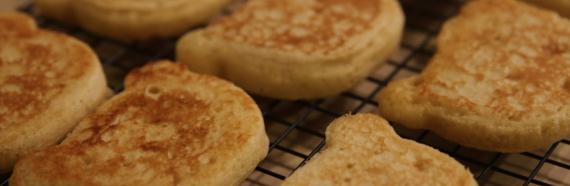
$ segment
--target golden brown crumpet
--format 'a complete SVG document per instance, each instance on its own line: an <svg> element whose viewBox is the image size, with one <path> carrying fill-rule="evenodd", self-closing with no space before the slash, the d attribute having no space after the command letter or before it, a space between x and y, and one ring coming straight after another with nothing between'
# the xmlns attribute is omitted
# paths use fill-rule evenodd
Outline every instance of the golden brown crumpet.
<svg viewBox="0 0 570 186"><path fill-rule="evenodd" d="M180 40L177 47L177 59L189 65L191 70L220 76L234 82L241 87L253 93L268 97L284 99L306 99L326 97L335 95L350 88L363 79L380 64L398 47L403 28L404 17L397 0L251 0L231 15L220 19L206 28L189 33Z"/></svg>
<svg viewBox="0 0 570 186"><path fill-rule="evenodd" d="M58 143L73 129L80 120L102 102L110 93L106 85L106 81L99 62L95 54L87 45L73 38L59 33L38 29L33 19L23 14L12 12L0 12L0 174L10 171L18 158L33 150L41 149Z"/></svg>
<svg viewBox="0 0 570 186"><path fill-rule="evenodd" d="M61 145L26 156L16 164L10 184L17 185L236 185L243 181L266 155L269 143L260 111L254 101L242 90L227 82L212 76L195 74L187 70L186 66L164 61L147 65L130 73L126 80L126 90L105 103L93 114L83 120L79 125Z"/></svg>
<svg viewBox="0 0 570 186"><path fill-rule="evenodd" d="M430 129L447 139L466 146L487 150L506 152L518 152L532 150L546 146L570 135L570 38L570 22L552 12L534 7L518 1L508 0L479 0L468 3L458 16L448 21L444 26L437 41L438 49L430 63L421 75L390 83L379 95L379 105L381 114L388 119L411 128L423 128Z"/></svg>
<svg viewBox="0 0 570 186"><path fill-rule="evenodd" d="M36 0L36 6L40 14L66 22L70 22L78 24L88 30L101 35L125 41L140 40L145 40L155 38L168 37L180 35L192 27L207 22L213 16L219 13L230 0L123 0Z"/></svg>
<svg viewBox="0 0 570 186"><path fill-rule="evenodd" d="M380 117L372 114L360 114L338 118L332 122L326 131L326 146L321 152L313 157L305 166L300 168L285 180L284 186L343 185L349 186L364 185L434 185L473 186L477 185L471 173L463 166L451 157L428 146L409 140L403 139L397 135L387 121Z"/></svg>

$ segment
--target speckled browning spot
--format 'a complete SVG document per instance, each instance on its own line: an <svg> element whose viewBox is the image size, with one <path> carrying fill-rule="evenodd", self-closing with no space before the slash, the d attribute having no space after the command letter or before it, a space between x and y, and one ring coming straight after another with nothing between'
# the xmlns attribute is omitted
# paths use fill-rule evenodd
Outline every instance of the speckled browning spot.
<svg viewBox="0 0 570 186"><path fill-rule="evenodd" d="M207 29L207 33L224 38L226 40L246 43L259 47L270 48L288 51L299 51L307 53L317 52L322 53L329 53L345 45L349 39L363 32L370 27L370 23L375 19L380 8L377 0L252 0L231 16L223 18L215 23Z"/></svg>
<svg viewBox="0 0 570 186"><path fill-rule="evenodd" d="M210 125L213 118L209 112L209 104L199 99L194 94L178 90L164 91L156 98L150 97L146 94L144 89L140 89L117 101L105 111L89 116L92 126L81 131L81 137L67 143L71 144L54 150L48 158L53 159L64 158L56 161L65 161L71 157L65 155L76 155L72 159L82 159L79 166L85 166L87 172L104 172L110 174L130 167L135 169L142 166L146 169L153 169L157 171L166 171L181 166L197 166L199 157L215 144L208 142L212 135L218 135L216 127ZM53 172L59 176L65 175L73 176L73 172L63 170L59 172ZM88 155L97 153L106 155L92 156ZM177 171L170 171L174 174Z"/></svg>

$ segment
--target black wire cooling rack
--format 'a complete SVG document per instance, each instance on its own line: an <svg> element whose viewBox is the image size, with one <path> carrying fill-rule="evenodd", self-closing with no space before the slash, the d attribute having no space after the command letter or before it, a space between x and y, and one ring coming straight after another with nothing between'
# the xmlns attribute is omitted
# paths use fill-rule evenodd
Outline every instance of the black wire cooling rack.
<svg viewBox="0 0 570 186"><path fill-rule="evenodd" d="M464 2L460 0L400 0L406 15L406 28L401 48L383 66L352 90L333 98L308 101L284 101L254 97L263 112L267 130L271 142L268 156L248 178L243 185L276 185L314 156L325 144L324 130L330 121L346 113L375 112L378 104L375 99L378 92L390 81L396 79L419 73L434 52L434 40L442 24L450 17L456 14ZM431 146L450 155L468 167L481 185L570 185L570 141L566 139L551 145L548 149L518 154L506 154L482 151L466 148L442 139L427 131L407 129L394 125L397 132L402 136ZM60 31L77 37L89 44L97 53L101 60L110 85L116 91L122 90L122 80L128 71L150 61L160 59L174 59L175 38L147 43L128 44L97 36L78 28L41 17L34 16L40 27ZM3 175L0 179L1 185L7 185L9 175ZM20 10L34 15L33 6L28 6Z"/></svg>

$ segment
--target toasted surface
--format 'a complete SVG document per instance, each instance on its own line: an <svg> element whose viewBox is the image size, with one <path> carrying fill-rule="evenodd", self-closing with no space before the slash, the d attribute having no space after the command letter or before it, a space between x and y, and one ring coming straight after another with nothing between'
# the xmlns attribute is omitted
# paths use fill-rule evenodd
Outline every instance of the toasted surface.
<svg viewBox="0 0 570 186"><path fill-rule="evenodd" d="M380 111L387 119L414 128L428 128L448 139L464 145L481 149L508 152L516 152L532 150L545 146L570 135L570 83L568 77L570 70L570 22L551 12L533 7L524 3L510 0L479 0L467 4L459 15L446 23L438 39L438 50L428 66L421 75L394 82L381 92L379 97Z"/></svg>
<svg viewBox="0 0 570 186"><path fill-rule="evenodd" d="M281 1L260 0L248 2L249 4L232 15L224 18L214 23L206 30L206 34L220 37L227 41L237 42L258 47L276 49L291 52L298 51L306 53L332 53L336 50L345 49L351 46L347 42L356 35L362 34L372 27L372 23L380 14L380 6L379 1L375 0L344 1L334 0L310 1L306 2L300 1Z"/></svg>
<svg viewBox="0 0 570 186"><path fill-rule="evenodd" d="M68 138L60 145L27 156L17 163L10 184L19 185L236 185L243 181L267 153L268 143L260 110L253 101L245 92L229 83L211 76L199 75L188 71L185 66L161 61L131 72L126 79L126 90L102 105L95 113L84 119Z"/></svg>
<svg viewBox="0 0 570 186"><path fill-rule="evenodd" d="M183 33L192 27L207 22L209 18L219 13L224 6L230 0L171 0L167 1L157 0L145 0L145 1L133 0L36 0L36 6L40 14L68 22L74 22L86 29L101 35L124 41L143 40L157 38L177 36Z"/></svg>
<svg viewBox="0 0 570 186"><path fill-rule="evenodd" d="M292 185L298 186L307 185L428 185L477 185L470 172L463 166L452 158L428 146L399 137L384 119L372 114L359 114L350 116L344 116L333 121L326 130L326 145L322 151L311 159L307 164L296 171L284 182L283 186Z"/></svg>
<svg viewBox="0 0 570 186"><path fill-rule="evenodd" d="M66 35L38 29L33 19L23 14L3 11L0 15L0 172L10 171L17 158L30 151L44 148L60 142L64 137L79 121L83 117L105 99L109 93L106 85L106 81L97 57L91 49L83 43Z"/></svg>
<svg viewBox="0 0 570 186"><path fill-rule="evenodd" d="M331 96L348 89L361 80L383 61L398 46L403 28L403 15L398 3L394 0L313 0L309 1L287 0L278 1L270 0L251 0L234 13L215 22L205 29L190 32L179 41L177 48L177 59L189 65L192 70L217 75L230 80L247 90L263 96L286 99L304 99Z"/></svg>
<svg viewBox="0 0 570 186"><path fill-rule="evenodd" d="M559 14L568 18L570 18L570 0L524 0L526 1L540 6L546 8L551 9L559 13Z"/></svg>

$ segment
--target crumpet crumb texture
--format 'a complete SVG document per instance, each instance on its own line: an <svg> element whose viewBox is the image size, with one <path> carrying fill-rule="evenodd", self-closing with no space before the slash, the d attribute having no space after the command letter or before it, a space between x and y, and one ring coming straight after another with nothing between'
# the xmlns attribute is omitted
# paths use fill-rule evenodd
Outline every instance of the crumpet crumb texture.
<svg viewBox="0 0 570 186"><path fill-rule="evenodd" d="M76 125L80 120L108 97L109 92L102 69L95 53L84 43L67 35L37 28L35 21L25 14L13 12L0 12L0 173L10 171L16 160L31 151L45 148L59 143Z"/></svg>
<svg viewBox="0 0 570 186"><path fill-rule="evenodd" d="M185 66L166 61L159 61L132 71L126 79L126 89L106 102L92 114L84 119L65 140L61 145L31 154L19 161L10 180L12 185L28 185L34 183L40 183L50 185L236 185L242 182L266 155L269 143L265 130L261 113L255 103L245 92L229 83L215 77L191 73Z"/></svg>
<svg viewBox="0 0 570 186"><path fill-rule="evenodd" d="M284 181L284 186L327 185L450 185L473 186L477 185L471 173L462 165L451 157L428 146L409 140L403 139L397 135L387 121L377 115L369 114L359 114L340 117L332 122L326 130L326 145L323 150L313 157L307 164L300 168Z"/></svg>
<svg viewBox="0 0 570 186"><path fill-rule="evenodd" d="M370 23L379 15L380 5L377 0L361 0L353 1L331 0L302 0L282 1L259 0L251 2L231 16L226 17L214 23L208 30L209 34L218 35L229 41L240 42L258 47L271 48L287 51L299 51L307 53L329 53L339 49L351 38L364 32L371 27Z"/></svg>
<svg viewBox="0 0 570 186"><path fill-rule="evenodd" d="M380 93L379 101L381 113L388 119L413 128L428 128L448 139L467 146L488 150L508 152L516 152L532 150L543 147L570 135L570 53L570 22L552 12L534 7L518 1L508 0L495 1L491 0L479 0L468 3L458 16L448 21L443 28L438 38L438 51L421 75L392 83Z"/></svg>

